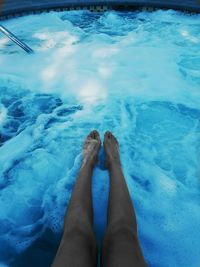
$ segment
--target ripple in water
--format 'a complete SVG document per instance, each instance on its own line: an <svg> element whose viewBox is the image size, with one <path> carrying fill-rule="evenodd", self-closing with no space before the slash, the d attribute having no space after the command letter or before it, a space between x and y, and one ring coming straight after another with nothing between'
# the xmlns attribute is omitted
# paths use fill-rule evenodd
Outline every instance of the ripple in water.
<svg viewBox="0 0 200 267"><path fill-rule="evenodd" d="M84 138L93 129L98 129L101 135L107 130L111 130L117 137L119 141L124 172L137 214L139 234L144 254L149 266L176 267L198 267L200 263L200 210L199 157L200 129L200 93L199 88L200 74L199 70L200 58L200 20L198 15L191 16L172 11L139 12L94 14L86 11L76 11L33 15L7 21L2 23L31 46L37 52L33 55L28 56L4 37L0 36L0 212L0 266L32 267L39 266L50 266L60 240L65 212L81 161L81 149ZM104 165L104 154L101 150L99 163L94 171L93 192L95 215L95 228L100 239L105 226L108 191L108 175Z"/></svg>

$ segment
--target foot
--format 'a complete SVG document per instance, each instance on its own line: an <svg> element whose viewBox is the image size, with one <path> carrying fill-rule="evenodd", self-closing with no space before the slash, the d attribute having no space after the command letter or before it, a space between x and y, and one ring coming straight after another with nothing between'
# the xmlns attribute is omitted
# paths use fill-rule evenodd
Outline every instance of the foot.
<svg viewBox="0 0 200 267"><path fill-rule="evenodd" d="M88 135L83 145L83 165L88 164L93 166L97 163L98 159L98 154L101 144L99 133L95 130Z"/></svg>
<svg viewBox="0 0 200 267"><path fill-rule="evenodd" d="M118 142L114 135L111 132L107 131L104 136L104 147L106 155L106 163L107 167L109 167L113 164L117 164L121 165L120 161L119 146Z"/></svg>

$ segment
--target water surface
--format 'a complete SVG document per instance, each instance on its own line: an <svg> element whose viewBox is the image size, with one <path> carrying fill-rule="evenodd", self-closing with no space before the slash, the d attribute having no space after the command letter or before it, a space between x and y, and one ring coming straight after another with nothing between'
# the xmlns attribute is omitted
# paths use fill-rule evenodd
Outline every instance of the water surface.
<svg viewBox="0 0 200 267"><path fill-rule="evenodd" d="M102 139L105 130L111 130L119 140L123 167L126 179L136 211L141 244L148 265L154 267L200 267L200 191L199 174L200 120L200 15L191 16L172 11L140 12L121 13L113 12L97 14L86 11L72 11L28 16L3 22L4 26L14 33L35 50L35 55L27 55L3 36L0 36L0 228L0 267L12 267L42 267L49 266L55 254L62 231L64 215L81 161L81 149L84 138L91 130L96 129L100 132ZM104 156L101 150L100 161L94 172L93 186L95 215L95 229L100 236L105 225L106 205L108 190L108 174L104 166Z"/></svg>

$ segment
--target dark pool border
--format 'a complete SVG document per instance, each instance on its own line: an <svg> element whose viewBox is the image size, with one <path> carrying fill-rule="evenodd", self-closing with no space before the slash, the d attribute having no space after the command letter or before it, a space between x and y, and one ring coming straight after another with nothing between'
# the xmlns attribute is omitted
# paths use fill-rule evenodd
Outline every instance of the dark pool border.
<svg viewBox="0 0 200 267"><path fill-rule="evenodd" d="M110 0L106 1L102 0L96 0L98 1L90 0L86 1L82 0L73 0L75 1L67 0L45 0L41 1L37 0L28 1L24 0L16 0L13 4L13 0L4 0L3 7L0 11L0 20L3 20L11 18L25 15L30 14L35 14L43 12L48 12L52 10L60 11L69 10L81 10L85 9L96 12L103 12L111 9L118 10L144 10L167 9L172 9L192 13L200 13L200 0L152 0L115 0Z"/></svg>

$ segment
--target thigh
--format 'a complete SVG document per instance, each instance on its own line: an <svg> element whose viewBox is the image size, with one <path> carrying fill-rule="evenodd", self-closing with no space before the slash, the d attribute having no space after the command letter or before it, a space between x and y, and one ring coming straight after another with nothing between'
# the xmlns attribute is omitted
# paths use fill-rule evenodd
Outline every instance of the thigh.
<svg viewBox="0 0 200 267"><path fill-rule="evenodd" d="M144 259L137 235L134 234L129 227L125 227L121 226L116 229L112 229L107 231L103 244L102 253L102 267L143 267L147 266Z"/></svg>
<svg viewBox="0 0 200 267"><path fill-rule="evenodd" d="M78 226L74 225L70 227L66 227L66 231L63 235L58 251L54 261L51 267L96 267L97 259L97 245L93 230L91 227L86 227L83 223L82 227L78 222Z"/></svg>

